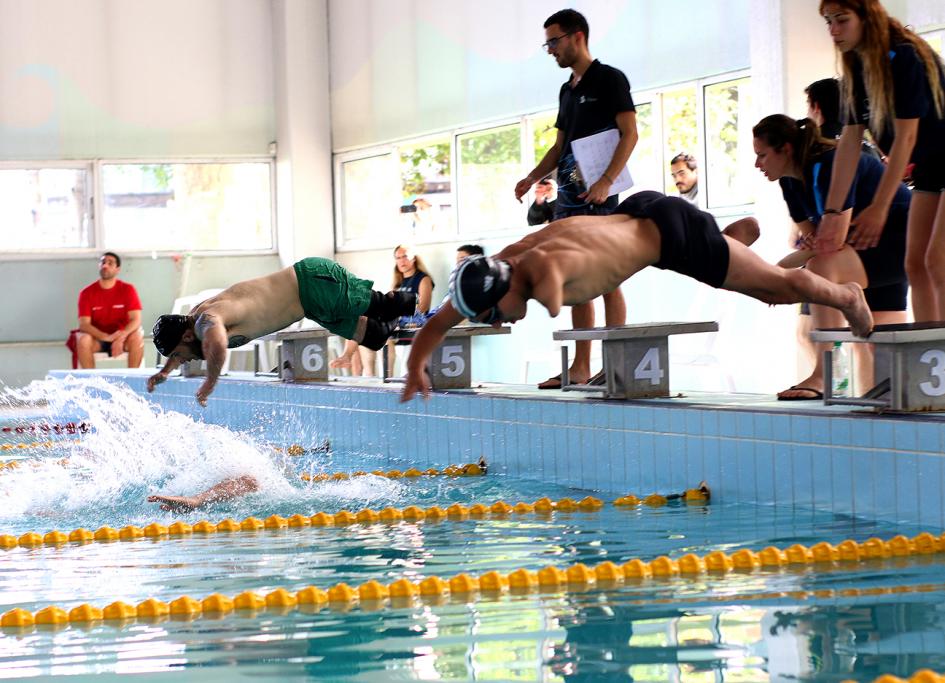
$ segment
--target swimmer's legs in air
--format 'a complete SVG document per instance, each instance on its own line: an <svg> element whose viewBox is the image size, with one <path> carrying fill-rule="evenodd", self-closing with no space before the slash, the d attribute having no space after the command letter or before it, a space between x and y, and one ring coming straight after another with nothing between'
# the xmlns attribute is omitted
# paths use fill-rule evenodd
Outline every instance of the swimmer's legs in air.
<svg viewBox="0 0 945 683"><path fill-rule="evenodd" d="M417 294L409 291L393 291L383 294L377 291L372 291L371 302L363 315L367 318L382 321L391 321L403 316L410 316L416 312L417 300Z"/></svg>

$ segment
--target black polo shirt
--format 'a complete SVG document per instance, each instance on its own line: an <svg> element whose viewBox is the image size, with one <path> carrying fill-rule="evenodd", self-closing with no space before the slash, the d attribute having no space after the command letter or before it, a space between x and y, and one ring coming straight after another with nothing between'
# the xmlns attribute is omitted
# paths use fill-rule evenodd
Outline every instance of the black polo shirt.
<svg viewBox="0 0 945 683"><path fill-rule="evenodd" d="M890 61L892 76L894 109L890 117L901 119L919 119L918 135L910 160L918 165L930 163L941 164L945 149L945 119L940 119L937 115L925 65L910 43L894 45L890 52ZM870 106L865 84L862 63L855 55L852 71L854 106L847 120L847 124L861 124L869 127ZM894 130L891 121L884 131L871 131L880 148L885 154L889 154L894 140ZM945 89L945 74L939 64L938 74L941 85Z"/></svg>
<svg viewBox="0 0 945 683"><path fill-rule="evenodd" d="M576 167L571 146L573 140L604 131L617 128L616 117L620 112L635 111L628 79L620 70L594 60L576 86L572 88L570 79L563 84L559 92L559 108L555 127L564 133L564 141L558 163L558 195L555 209L557 215L587 208L587 204L576 197L587 189L582 182L577 182L574 174ZM607 202L615 207L617 202L615 195Z"/></svg>

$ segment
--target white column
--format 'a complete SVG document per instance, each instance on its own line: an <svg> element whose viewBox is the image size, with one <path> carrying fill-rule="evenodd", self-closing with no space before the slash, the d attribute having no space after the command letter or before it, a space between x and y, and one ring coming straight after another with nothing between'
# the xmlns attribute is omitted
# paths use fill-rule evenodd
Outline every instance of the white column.
<svg viewBox="0 0 945 683"><path fill-rule="evenodd" d="M280 258L285 265L307 256L332 257L334 253L331 142L329 95L328 17L326 0L273 0L275 106L277 135L277 209Z"/></svg>

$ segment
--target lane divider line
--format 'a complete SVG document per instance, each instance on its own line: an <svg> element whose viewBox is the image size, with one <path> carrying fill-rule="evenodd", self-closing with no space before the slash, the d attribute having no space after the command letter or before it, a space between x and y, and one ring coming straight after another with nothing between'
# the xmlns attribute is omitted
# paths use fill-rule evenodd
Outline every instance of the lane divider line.
<svg viewBox="0 0 945 683"><path fill-rule="evenodd" d="M663 555L647 562L635 557L620 566L609 560L592 567L580 562L563 568L550 565L535 571L523 568L504 574L493 570L478 576L462 573L446 579L433 575L416 582L402 578L385 585L372 579L355 588L342 582L325 589L309 586L295 592L280 588L263 595L248 590L232 598L215 592L199 601L185 594L167 603L151 597L135 606L119 600L101 608L84 603L68 611L52 604L33 613L17 607L0 615L0 629L21 632L39 626L59 627L107 620L126 625L132 622L177 617L191 619L206 615L218 617L236 611L319 609L325 605L343 611L357 605L366 610L414 606L417 598L434 601L453 598L468 602L497 599L505 594L558 593L581 593L669 578L757 571L774 568L794 569L819 564L832 567L838 563L856 564L871 560L945 554L945 534L938 536L925 532L911 538L899 535L887 540L872 538L862 543L848 539L835 546L824 541L808 548L798 543L784 549L772 545L758 552L741 548L730 555L718 550L702 556L687 554L675 560ZM744 595L711 595L698 598L698 602L732 602L743 600L793 599L800 600L864 597L943 591L945 583L898 586L761 592ZM678 603L678 597L652 598L648 603Z"/></svg>

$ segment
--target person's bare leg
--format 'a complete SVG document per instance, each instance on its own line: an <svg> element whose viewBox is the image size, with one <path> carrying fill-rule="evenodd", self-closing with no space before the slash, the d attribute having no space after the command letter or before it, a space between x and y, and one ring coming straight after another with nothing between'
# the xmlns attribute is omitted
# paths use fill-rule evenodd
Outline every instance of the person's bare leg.
<svg viewBox="0 0 945 683"><path fill-rule="evenodd" d="M136 368L141 366L143 358L143 352L144 348L143 337L141 330L136 330L127 336L125 340L124 349L128 354L128 361L127 366L130 368Z"/></svg>
<svg viewBox="0 0 945 683"><path fill-rule="evenodd" d="M332 368L351 368L353 363L353 357L357 354L358 344L356 341L350 340L345 340L344 348L341 355L329 362L329 366Z"/></svg>
<svg viewBox="0 0 945 683"><path fill-rule="evenodd" d="M95 369L94 353L98 351L101 347L101 343L89 334L83 333L77 333L76 338L77 356L80 369Z"/></svg>
<svg viewBox="0 0 945 683"><path fill-rule="evenodd" d="M205 491L192 496L172 496L154 495L148 496L147 501L160 503L160 509L167 511L186 512L218 502L243 496L258 490L258 482L252 475L244 475L221 481Z"/></svg>
<svg viewBox="0 0 945 683"><path fill-rule="evenodd" d="M574 355L569 371L569 382L581 384L586 383L590 377L590 363L591 341L576 341ZM593 327L595 322L594 302L590 301L583 304L571 306L572 328L582 328ZM559 389L562 385L562 379L560 375L555 375L537 385L539 389Z"/></svg>
<svg viewBox="0 0 945 683"><path fill-rule="evenodd" d="M839 310L849 322L853 335L866 338L873 330L873 318L865 299L862 286L855 282L833 283L807 269L787 270L766 262L756 254L736 240L726 237L729 247L729 265L723 288L745 294L769 304L797 303L802 301L829 306Z"/></svg>
<svg viewBox="0 0 945 683"><path fill-rule="evenodd" d="M917 322L925 322L937 319L939 306L933 281L927 267L927 252L930 246L940 196L931 193L923 192L913 192L908 219L905 266L911 289L911 296L913 312Z"/></svg>
<svg viewBox="0 0 945 683"><path fill-rule="evenodd" d="M752 217L745 217L730 224L722 230L722 234L732 238L747 246L751 246L760 236L760 227L758 221Z"/></svg>
<svg viewBox="0 0 945 683"><path fill-rule="evenodd" d="M936 304L934 321L945 321L945 193L939 193L936 211L928 246L925 253L925 259L926 269L931 280ZM920 192L919 195L926 194Z"/></svg>
<svg viewBox="0 0 945 683"><path fill-rule="evenodd" d="M363 372L363 366L360 351L360 344L351 357L351 376L362 376Z"/></svg>
<svg viewBox="0 0 945 683"><path fill-rule="evenodd" d="M362 376L377 377L377 352L362 346L358 348L362 367Z"/></svg>
<svg viewBox="0 0 945 683"><path fill-rule="evenodd" d="M798 357L800 374L809 374L817 363L817 352L814 344L810 338L810 333L813 328L812 318L808 310L808 314L799 314L796 329L796 339L798 346Z"/></svg>
<svg viewBox="0 0 945 683"><path fill-rule="evenodd" d="M834 254L816 256L808 261L807 268L812 272L832 282L855 282L862 287L867 284L866 274L860 258L851 247L847 246L842 250ZM815 354L814 363L810 375L790 388L778 393L778 399L785 400L813 397L812 391L824 392L823 352L831 347L828 343L813 344ZM843 315L837 310L827 306L811 304L811 329L844 326ZM863 346L855 343L854 347Z"/></svg>

